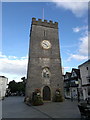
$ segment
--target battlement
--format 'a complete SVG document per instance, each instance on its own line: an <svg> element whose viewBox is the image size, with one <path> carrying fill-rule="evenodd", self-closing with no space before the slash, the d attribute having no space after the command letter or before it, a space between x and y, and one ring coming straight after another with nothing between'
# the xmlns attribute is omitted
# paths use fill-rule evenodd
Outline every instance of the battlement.
<svg viewBox="0 0 90 120"><path fill-rule="evenodd" d="M36 20L36 18L32 18L32 25L44 26L47 27L54 28L58 29L58 22L53 22L51 19L48 23L48 21L44 19L45 20L40 19Z"/></svg>

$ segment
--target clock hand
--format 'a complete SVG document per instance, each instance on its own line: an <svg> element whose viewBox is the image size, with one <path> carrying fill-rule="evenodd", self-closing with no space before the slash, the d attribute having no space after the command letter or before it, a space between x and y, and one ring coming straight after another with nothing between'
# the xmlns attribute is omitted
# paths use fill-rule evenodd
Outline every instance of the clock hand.
<svg viewBox="0 0 90 120"><path fill-rule="evenodd" d="M47 47L49 46L45 43L42 44L46 45Z"/></svg>

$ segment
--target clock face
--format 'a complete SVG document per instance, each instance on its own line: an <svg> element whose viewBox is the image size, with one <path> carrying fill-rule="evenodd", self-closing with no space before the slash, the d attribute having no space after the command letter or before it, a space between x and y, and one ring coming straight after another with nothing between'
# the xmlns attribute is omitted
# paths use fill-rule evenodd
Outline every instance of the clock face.
<svg viewBox="0 0 90 120"><path fill-rule="evenodd" d="M45 49L47 49L51 48L51 44L48 40L44 40L41 42L41 46Z"/></svg>

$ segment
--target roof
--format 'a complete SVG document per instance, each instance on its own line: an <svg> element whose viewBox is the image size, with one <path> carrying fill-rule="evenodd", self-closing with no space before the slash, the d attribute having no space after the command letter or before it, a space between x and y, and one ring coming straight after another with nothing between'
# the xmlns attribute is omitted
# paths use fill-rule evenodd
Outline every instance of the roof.
<svg viewBox="0 0 90 120"><path fill-rule="evenodd" d="M80 65L77 67L81 67L81 66L90 62L90 59Z"/></svg>
<svg viewBox="0 0 90 120"><path fill-rule="evenodd" d="M71 73L70 72L66 72L64 76L64 77L65 79L63 80L70 80L71 76ZM69 78L65 78L67 75L68 77Z"/></svg>
<svg viewBox="0 0 90 120"><path fill-rule="evenodd" d="M80 70L75 68L72 68L72 72L74 70L78 77L80 78Z"/></svg>
<svg viewBox="0 0 90 120"><path fill-rule="evenodd" d="M67 71L65 75L68 75L70 77L72 73L68 72Z"/></svg>
<svg viewBox="0 0 90 120"><path fill-rule="evenodd" d="M8 78L7 77L3 76L0 76L0 77L4 78Z"/></svg>

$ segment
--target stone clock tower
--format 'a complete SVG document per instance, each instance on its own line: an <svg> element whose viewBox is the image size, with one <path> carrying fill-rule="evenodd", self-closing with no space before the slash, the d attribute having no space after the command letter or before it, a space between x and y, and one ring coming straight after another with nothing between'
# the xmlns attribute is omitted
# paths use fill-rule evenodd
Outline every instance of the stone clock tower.
<svg viewBox="0 0 90 120"><path fill-rule="evenodd" d="M30 44L29 55L28 66L27 75L26 92L26 97L32 97L32 94L35 89L38 88L41 90L41 95L43 99L43 100L47 101L48 100L52 100L55 93L56 89L60 88L61 90L62 95L63 93L63 88L62 71L61 63L60 52L59 44L58 29L58 24L57 22L53 23L52 21L47 22L47 20L42 21L41 19L36 20L36 18L32 18L32 21L30 33Z"/></svg>

